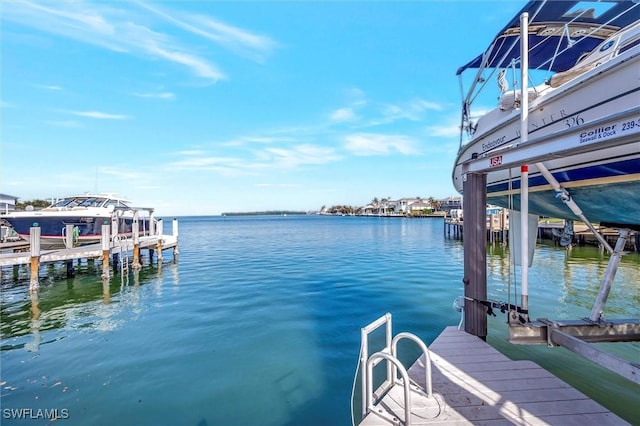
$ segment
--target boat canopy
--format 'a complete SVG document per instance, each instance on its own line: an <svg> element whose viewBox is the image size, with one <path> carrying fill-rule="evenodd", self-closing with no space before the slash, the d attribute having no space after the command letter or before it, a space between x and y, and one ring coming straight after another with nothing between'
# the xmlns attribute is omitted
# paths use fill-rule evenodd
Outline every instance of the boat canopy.
<svg viewBox="0 0 640 426"><path fill-rule="evenodd" d="M518 13L496 36L488 49L468 63L457 70L457 76L470 68L503 68L519 62L520 54L520 15L525 12L529 13L529 68L550 70L556 72L565 71L574 66L581 57L595 48L605 39L620 29L638 20L640 13L640 4L637 0L631 1L530 1Z"/></svg>

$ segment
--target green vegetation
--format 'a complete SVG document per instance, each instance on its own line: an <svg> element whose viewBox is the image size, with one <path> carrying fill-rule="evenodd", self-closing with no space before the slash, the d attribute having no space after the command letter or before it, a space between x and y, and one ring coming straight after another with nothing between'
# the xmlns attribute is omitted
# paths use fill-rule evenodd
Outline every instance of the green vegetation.
<svg viewBox="0 0 640 426"><path fill-rule="evenodd" d="M35 209L40 209L48 207L52 204L49 200L44 200L36 199L34 200L30 200L22 202L23 201L18 201L16 204L16 209L19 210L25 210L26 207L30 205Z"/></svg>

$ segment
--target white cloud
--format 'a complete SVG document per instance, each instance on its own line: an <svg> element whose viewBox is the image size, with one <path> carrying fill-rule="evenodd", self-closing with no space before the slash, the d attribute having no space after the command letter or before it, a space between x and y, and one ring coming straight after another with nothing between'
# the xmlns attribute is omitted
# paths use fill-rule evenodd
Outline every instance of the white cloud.
<svg viewBox="0 0 640 426"><path fill-rule="evenodd" d="M404 135L394 135L363 133L345 136L345 149L358 156L368 156L389 155L395 152L406 155L417 153L416 144L414 140Z"/></svg>
<svg viewBox="0 0 640 426"><path fill-rule="evenodd" d="M60 86L54 85L36 85L36 87L43 89L54 91L60 91L64 89Z"/></svg>
<svg viewBox="0 0 640 426"><path fill-rule="evenodd" d="M79 116L97 119L116 120L126 120L131 118L130 116L119 114L113 114L96 111L76 111L71 113L78 116Z"/></svg>
<svg viewBox="0 0 640 426"><path fill-rule="evenodd" d="M225 24L203 15L183 14L165 8L161 11L157 6L153 7L141 2L110 2L88 3L73 1L59 1L52 3L25 1L23 2L3 2L3 18L35 29L118 52L139 56L157 58L184 66L200 77L214 83L227 77L223 71L207 57L207 50L196 51L189 45L176 37L152 28L161 28L161 23L150 18L154 16L159 17L181 29L204 38L219 46L256 60L262 60L278 45L268 37L254 34L249 31ZM130 6L141 6L145 13Z"/></svg>
<svg viewBox="0 0 640 426"><path fill-rule="evenodd" d="M430 126L425 129L428 136L439 137L455 137L459 136L460 132L460 124L452 124L454 125Z"/></svg>
<svg viewBox="0 0 640 426"><path fill-rule="evenodd" d="M160 99L172 100L175 99L175 94L170 92L159 92L155 93L149 92L151 93L134 93L134 97L135 96L143 98Z"/></svg>
<svg viewBox="0 0 640 426"><path fill-rule="evenodd" d="M355 112L350 108L340 108L331 113L330 117L331 121L338 122L353 121L356 117Z"/></svg>
<svg viewBox="0 0 640 426"><path fill-rule="evenodd" d="M302 186L298 184L285 183L281 184L263 183L257 183L259 184L255 184L255 186L263 188L274 188L272 187L279 188L297 188Z"/></svg>
<svg viewBox="0 0 640 426"><path fill-rule="evenodd" d="M419 99L412 99L414 100L399 104L385 104L380 107L380 116L372 119L367 124L368 127L390 124L400 120L417 121L423 120L427 111L440 111L444 108L439 104Z"/></svg>
<svg viewBox="0 0 640 426"><path fill-rule="evenodd" d="M80 128L84 126L80 123L74 120L64 120L62 121L46 121L45 123L53 126L65 128Z"/></svg>
<svg viewBox="0 0 640 426"><path fill-rule="evenodd" d="M322 147L306 144L295 146L291 148L268 148L261 152L261 156L263 160L275 167L295 168L307 164L324 164L330 162L339 160L340 158L332 148Z"/></svg>
<svg viewBox="0 0 640 426"><path fill-rule="evenodd" d="M232 26L207 16L173 12L169 12L145 3L139 2L138 5L152 12L186 31L214 42L241 55L250 57L256 60L263 60L265 56L277 47L277 43L268 37L256 34L244 29Z"/></svg>
<svg viewBox="0 0 640 426"><path fill-rule="evenodd" d="M306 165L316 165L341 160L340 156L335 153L334 149L305 144L288 147L269 147L253 151L251 157L216 156L202 150L190 150L179 152L183 159L165 165L168 171L199 171L212 172L228 176L249 175L256 175L266 171L279 171L287 169L294 169Z"/></svg>

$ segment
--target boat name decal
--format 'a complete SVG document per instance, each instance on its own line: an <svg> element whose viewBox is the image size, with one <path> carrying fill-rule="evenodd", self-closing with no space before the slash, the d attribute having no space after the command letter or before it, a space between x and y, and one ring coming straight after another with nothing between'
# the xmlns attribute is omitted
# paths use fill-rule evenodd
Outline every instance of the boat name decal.
<svg viewBox="0 0 640 426"><path fill-rule="evenodd" d="M485 152L496 147L500 145L505 142L506 136L504 135L500 137L492 140L486 143L482 143L482 152Z"/></svg>
<svg viewBox="0 0 640 426"><path fill-rule="evenodd" d="M579 137L580 143L586 143L595 141L601 139L610 137L616 135L616 129L617 123L612 125L604 126L593 129L580 133Z"/></svg>

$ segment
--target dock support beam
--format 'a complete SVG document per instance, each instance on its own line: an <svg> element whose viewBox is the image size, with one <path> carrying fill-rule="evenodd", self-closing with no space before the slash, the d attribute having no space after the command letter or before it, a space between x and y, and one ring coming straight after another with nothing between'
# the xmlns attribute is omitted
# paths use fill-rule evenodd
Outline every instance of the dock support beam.
<svg viewBox="0 0 640 426"><path fill-rule="evenodd" d="M29 288L30 292L38 291L39 287L39 276L40 254L40 245L41 229L36 222L30 229L30 283Z"/></svg>
<svg viewBox="0 0 640 426"><path fill-rule="evenodd" d="M111 225L106 220L102 227L101 233L102 263L102 279L108 280L110 276L109 268L110 246L110 233Z"/></svg>
<svg viewBox="0 0 640 426"><path fill-rule="evenodd" d="M486 341L487 331L487 321L486 308L476 300L487 300L486 251L486 190L487 178L486 174L466 173L464 177L463 188L464 200L463 211L465 234L463 241L464 247L464 291L465 299L464 312L465 332L479 337Z"/></svg>
<svg viewBox="0 0 640 426"><path fill-rule="evenodd" d="M132 268L135 270L139 270L142 266L140 260L140 243L139 228L138 213L137 209L134 213L134 217L132 225L133 243L133 261Z"/></svg>
<svg viewBox="0 0 640 426"><path fill-rule="evenodd" d="M158 264L161 264L163 260L163 252L162 254L163 246L163 223L161 217L157 222L157 254Z"/></svg>

